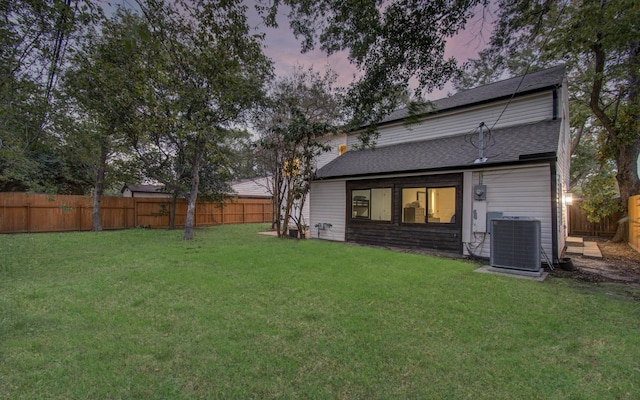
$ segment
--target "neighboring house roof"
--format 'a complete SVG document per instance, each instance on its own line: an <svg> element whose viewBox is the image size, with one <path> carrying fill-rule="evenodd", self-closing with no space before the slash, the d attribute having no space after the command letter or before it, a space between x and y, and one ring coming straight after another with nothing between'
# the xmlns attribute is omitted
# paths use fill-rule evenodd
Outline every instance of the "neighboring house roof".
<svg viewBox="0 0 640 400"><path fill-rule="evenodd" d="M508 98L515 94L521 95L538 91L561 85L565 76L565 66L561 65L547 69L485 85L475 88L459 92L451 96L430 102L434 108L432 112L439 112L471 105ZM408 108L403 108L393 112L383 120L380 124L384 124L403 119L409 116Z"/></svg>
<svg viewBox="0 0 640 400"><path fill-rule="evenodd" d="M153 193L164 193L164 185L139 185L125 184L121 191L121 193L128 189L132 192Z"/></svg>
<svg viewBox="0 0 640 400"><path fill-rule="evenodd" d="M347 152L317 171L315 179L321 179L395 173L417 172L478 166L474 161L479 158L479 149L471 141L473 135L459 135L448 137L400 144L365 150ZM529 124L495 129L486 138L488 145L483 155L489 159L481 165L499 164L519 162L526 160L555 157L558 145L561 124L561 120L551 120ZM474 143L478 134L474 134Z"/></svg>
<svg viewBox="0 0 640 400"><path fill-rule="evenodd" d="M269 178L265 177L260 177L258 178L254 178L241 180L232 182L231 186L234 193L233 194L243 197L266 198L271 198L270 185Z"/></svg>

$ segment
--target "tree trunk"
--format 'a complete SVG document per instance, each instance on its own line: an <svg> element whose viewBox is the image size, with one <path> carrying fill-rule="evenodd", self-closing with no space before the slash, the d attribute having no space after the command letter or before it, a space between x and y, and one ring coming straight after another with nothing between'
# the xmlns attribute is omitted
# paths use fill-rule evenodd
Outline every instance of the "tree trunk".
<svg viewBox="0 0 640 400"><path fill-rule="evenodd" d="M630 47L629 84L628 101L627 109L630 120L629 125L623 128L628 130L623 134L631 139L627 142L626 140L618 147L615 155L618 171L616 177L620 192L620 197L624 211L624 215L623 220L619 223L617 231L612 241L615 242L622 242L627 240L628 214L628 201L629 197L640 193L640 148L640 110L638 104L640 97L640 75L637 73L640 69L640 42L631 42Z"/></svg>
<svg viewBox="0 0 640 400"><path fill-rule="evenodd" d="M640 152L640 133L632 144L620 146L616 155L616 161L618 168L616 176L620 193L620 198L624 212L623 219L619 223L615 236L610 240L617 243L627 241L627 233L628 201L631 196L640 193L640 181L637 175L638 164L638 159Z"/></svg>
<svg viewBox="0 0 640 400"><path fill-rule="evenodd" d="M606 55L601 44L602 36L599 32L597 36L598 41L592 47L594 58L594 69L596 73L590 95L590 107L607 132L607 140L615 145L614 153L617 169L616 177L623 209L623 220L619 223L617 231L612 242L624 242L627 238L627 227L626 218L628 214L628 200L630 196L640 192L640 179L637 171L638 156L640 152L640 133L637 128L639 120L637 101L640 95L640 78L637 73L640 43L630 43L631 48L629 68L628 114L632 122L629 126L615 125L614 121L606 114L604 108L600 106L601 94L604 86L603 75L605 69Z"/></svg>
<svg viewBox="0 0 640 400"><path fill-rule="evenodd" d="M174 193L172 196L172 200L170 208L170 216L169 225L168 229L171 230L175 229L175 218L177 199L177 194Z"/></svg>
<svg viewBox="0 0 640 400"><path fill-rule="evenodd" d="M188 206L183 240L191 240L193 237L193 229L195 218L195 212L199 183L199 176L200 166L204 150L204 144L199 151L195 155L192 168L192 179L191 190L188 197Z"/></svg>
<svg viewBox="0 0 640 400"><path fill-rule="evenodd" d="M276 230L278 238L284 236L282 221L282 208L284 201L284 193L283 189L284 183L280 172L276 163L276 166L274 170L272 186L273 190L272 197L274 213L273 217Z"/></svg>
<svg viewBox="0 0 640 400"><path fill-rule="evenodd" d="M94 185L93 202L92 225L92 231L97 232L102 231L101 216L100 217L101 203L101 196L103 195L104 185L104 180L106 172L106 167L107 153L106 146L103 146L100 156L100 161L96 169L96 179Z"/></svg>
<svg viewBox="0 0 640 400"><path fill-rule="evenodd" d="M291 218L291 213L293 206L293 201L294 195L292 181L295 177L287 176L284 180L286 189L284 207L283 223L282 224L283 235L288 235L289 225Z"/></svg>

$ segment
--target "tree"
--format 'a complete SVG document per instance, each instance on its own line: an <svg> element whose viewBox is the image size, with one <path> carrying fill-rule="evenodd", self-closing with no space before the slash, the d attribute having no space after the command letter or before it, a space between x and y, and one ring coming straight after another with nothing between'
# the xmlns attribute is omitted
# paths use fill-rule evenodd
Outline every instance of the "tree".
<svg viewBox="0 0 640 400"><path fill-rule="evenodd" d="M593 177L585 184L582 190L583 191L584 199L581 206L587 215L587 219L591 222L599 223L604 218L613 214L621 210L621 205L616 197L615 182L615 178L613 174L605 169L601 169L595 173Z"/></svg>
<svg viewBox="0 0 640 400"><path fill-rule="evenodd" d="M160 46L161 52L159 67L172 73L164 75L164 84L169 96L160 96L150 90L146 92L152 104L169 103L164 109L170 113L166 116L172 127L164 132L177 136L180 142L186 142L192 151L185 152L186 164L190 169L190 185L184 239L188 240L192 238L196 202L200 188L200 175L207 150L214 152L225 142L232 127L239 123L248 109L262 98L264 82L271 76L271 62L264 56L261 46L262 36L251 34L246 17L246 6L239 0L215 3L203 0L166 2L137 0L138 4L153 34L153 41ZM162 128L157 126L158 134L162 134Z"/></svg>
<svg viewBox="0 0 640 400"><path fill-rule="evenodd" d="M90 176L93 183L93 231L101 231L100 205L109 169L115 165L114 160L125 161L129 158L126 138L133 125L134 112L142 101L142 94L138 84L143 73L140 67L143 61L138 58L142 43L138 40L138 34L144 27L138 17L120 8L111 19L104 22L100 33L90 32L84 45L74 54L72 67L68 69L64 77L64 92L66 96L69 114L77 117L75 126L69 125L64 137L67 143L73 144L76 152L91 170Z"/></svg>
<svg viewBox="0 0 640 400"><path fill-rule="evenodd" d="M347 128L358 128L367 123L369 128L359 137L365 147L375 143L375 124L398 107L410 88L410 82L417 82L413 97L420 103L424 93L443 86L454 74L457 69L456 59L445 57L446 40L464 28L466 22L473 15L475 6L479 4L486 4L489 0L473 0L455 1L437 0L433 1L411 0L375 1L309 0L281 0L291 7L290 23L295 35L303 38L302 51L308 51L318 44L329 54L348 49L350 61L361 71L361 77L348 88L345 104L350 111L351 122ZM281 3L275 0L274 7Z"/></svg>
<svg viewBox="0 0 640 400"><path fill-rule="evenodd" d="M275 225L279 238L284 236L292 219L300 232L304 232L305 222L301 217L315 168L316 157L329 149L322 137L337 132L337 125L341 119L341 106L333 86L336 76L332 71L323 76L311 69L305 70L299 67L289 77L281 78L272 86L268 103L257 116L256 126L260 136L258 145L265 168L270 172L270 190L274 204Z"/></svg>
<svg viewBox="0 0 640 400"><path fill-rule="evenodd" d="M189 199L192 182L192 167L190 163L195 152L200 150L185 137L181 137L171 130L158 132L150 128L142 140L152 140L152 142L143 142L139 139L133 144L139 164L139 168L144 177L152 179L164 184L165 190L172 194L172 202L169 215L169 229L174 229L175 221L176 202L178 198ZM204 149L201 166L199 173L199 195L207 200L222 201L231 190L229 183L232 176L231 170L235 153L233 147L238 136L244 136L244 132L233 131L228 133L220 134L220 139L225 136L225 142L211 142Z"/></svg>
<svg viewBox="0 0 640 400"><path fill-rule="evenodd" d="M59 138L51 127L56 108L54 104L58 78L67 65L69 50L78 46L83 31L94 24L101 14L101 10L89 0L20 0L0 2L0 191L27 190L59 192L83 190L77 187L78 180L64 165L64 160L61 156Z"/></svg>
<svg viewBox="0 0 640 400"><path fill-rule="evenodd" d="M616 178L622 204L626 213L628 197L640 192L640 179L637 174L637 162L640 152L640 27L637 22L640 18L640 6L633 0L604 1L586 0L576 1L530 0L499 0L498 22L489 47L480 57L486 60L500 61L505 69L512 71L538 67L561 61L567 63L570 89L579 114L583 115L586 108L591 112L579 124L573 125L574 137L579 142L584 128L594 129L598 136L598 151L601 165L606 164L607 160L614 160L616 167ZM620 223L613 241L622 241L625 237L625 223ZM520 60L519 65L512 60Z"/></svg>

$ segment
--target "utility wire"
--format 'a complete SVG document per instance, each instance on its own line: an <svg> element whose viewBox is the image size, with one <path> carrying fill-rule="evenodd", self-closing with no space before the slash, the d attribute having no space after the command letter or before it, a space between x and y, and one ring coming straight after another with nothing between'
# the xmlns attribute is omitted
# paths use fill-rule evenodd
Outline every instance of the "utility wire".
<svg viewBox="0 0 640 400"><path fill-rule="evenodd" d="M493 124L489 130L491 130L498 122L501 118L513 99L520 88L533 62L537 60L542 51L546 46L562 15L568 3L565 1L559 13L555 20L552 28L548 34L545 38L541 47L541 51L537 53L534 57L534 59L528 62L527 67L524 74L521 78L515 90L512 94L507 103L501 112L499 116ZM537 36L535 35L531 36L531 42Z"/></svg>

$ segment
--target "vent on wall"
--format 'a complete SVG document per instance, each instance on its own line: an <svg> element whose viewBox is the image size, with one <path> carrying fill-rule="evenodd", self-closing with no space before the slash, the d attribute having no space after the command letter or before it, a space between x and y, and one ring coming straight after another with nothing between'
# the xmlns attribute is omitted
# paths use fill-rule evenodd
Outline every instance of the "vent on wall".
<svg viewBox="0 0 640 400"><path fill-rule="evenodd" d="M536 273L540 273L541 269L540 251L541 247L541 228L540 221L532 218L524 217L504 217L491 220L491 245L490 262L492 267L512 269Z"/></svg>

